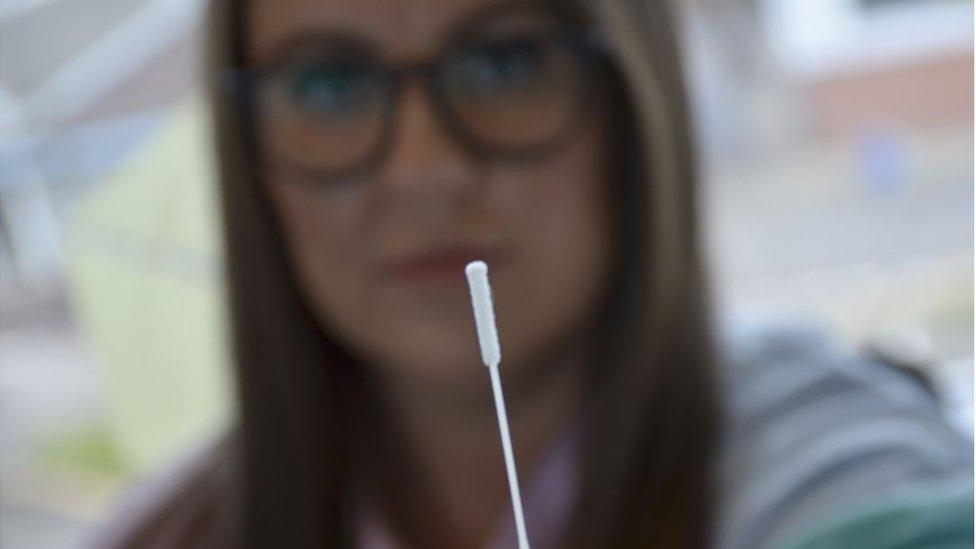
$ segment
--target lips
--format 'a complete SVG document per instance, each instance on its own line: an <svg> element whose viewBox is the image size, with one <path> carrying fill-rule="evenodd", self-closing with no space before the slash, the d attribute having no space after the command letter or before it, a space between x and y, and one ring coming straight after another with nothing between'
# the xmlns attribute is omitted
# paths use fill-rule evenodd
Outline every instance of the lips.
<svg viewBox="0 0 976 549"><path fill-rule="evenodd" d="M464 281L464 269L469 262L476 260L483 260L494 266L502 261L501 255L492 248L480 246L457 245L432 248L416 253L408 254L387 263L384 270L389 276L403 281L448 280L455 278L460 282Z"/></svg>

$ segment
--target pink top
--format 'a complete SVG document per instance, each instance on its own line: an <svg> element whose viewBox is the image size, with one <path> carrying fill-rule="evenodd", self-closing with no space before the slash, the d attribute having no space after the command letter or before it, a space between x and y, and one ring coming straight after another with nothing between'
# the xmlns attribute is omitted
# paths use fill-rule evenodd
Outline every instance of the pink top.
<svg viewBox="0 0 976 549"><path fill-rule="evenodd" d="M579 425L575 425L558 438L526 481L520 476L527 533L532 549L551 549L556 548L568 520L578 488L578 453L582 433ZM401 549L381 519L366 508L359 516L357 528L359 533L360 547L364 549ZM498 519L485 549L510 549L518 546L513 512L507 504L505 514ZM500 444L498 460L503 458Z"/></svg>

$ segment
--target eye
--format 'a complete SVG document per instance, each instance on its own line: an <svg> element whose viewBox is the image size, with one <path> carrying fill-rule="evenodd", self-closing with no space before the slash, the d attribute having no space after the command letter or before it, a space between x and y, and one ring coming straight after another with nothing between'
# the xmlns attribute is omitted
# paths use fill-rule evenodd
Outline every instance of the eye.
<svg viewBox="0 0 976 549"><path fill-rule="evenodd" d="M294 65L285 70L280 83L280 91L285 99L295 107L312 116L326 118L348 118L363 114L376 106L380 93L381 83L375 71L365 64L355 60L332 60L305 63Z"/></svg>
<svg viewBox="0 0 976 549"><path fill-rule="evenodd" d="M456 96L468 99L487 99L497 96L530 92L544 86L549 73L550 57L550 47L546 40L541 38L522 38L492 41L469 47L452 58L447 71L448 86Z"/></svg>

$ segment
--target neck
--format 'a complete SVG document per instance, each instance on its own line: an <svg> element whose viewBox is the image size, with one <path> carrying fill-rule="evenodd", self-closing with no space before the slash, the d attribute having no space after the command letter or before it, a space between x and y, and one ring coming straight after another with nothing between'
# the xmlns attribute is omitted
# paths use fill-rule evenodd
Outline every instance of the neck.
<svg viewBox="0 0 976 549"><path fill-rule="evenodd" d="M437 502L438 512L451 527L445 529L450 538L443 541L453 547L483 546L503 513L511 513L507 479L488 371L483 366L478 374L483 376L482 390L463 403L457 397L438 399L415 394L409 387L394 385L385 388L391 406L390 411L398 420L406 443L414 455L429 496L426 500ZM504 365L499 368L504 383L515 389L505 394L517 467L523 488L539 460L554 440L578 414L583 378L583 354L578 352L562 359L534 365L509 365L508 376ZM538 367L545 374L535 374ZM528 379L537 375L543 379ZM425 498L417 498L422 505Z"/></svg>

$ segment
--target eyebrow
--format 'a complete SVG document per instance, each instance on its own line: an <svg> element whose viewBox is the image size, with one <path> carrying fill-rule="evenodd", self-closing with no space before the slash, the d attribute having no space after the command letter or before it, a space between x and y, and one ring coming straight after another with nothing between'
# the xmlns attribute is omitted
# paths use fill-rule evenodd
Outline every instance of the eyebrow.
<svg viewBox="0 0 976 549"><path fill-rule="evenodd" d="M331 48L376 52L384 50L384 42L375 38L378 33L367 30L376 27L374 18L367 24L350 22L362 17L338 17L338 23L334 20L326 25L290 33L283 33L282 37L272 41L268 51L260 56L265 59L257 65L272 65L292 52L303 48L320 49L324 46ZM438 32L432 33L432 42L434 51L448 46L467 29L473 29L482 21L489 22L496 17L503 17L506 13L513 17L543 18L558 22L569 19L560 16L553 3L528 0L493 2L473 8L456 16ZM394 17L383 14L384 19Z"/></svg>

